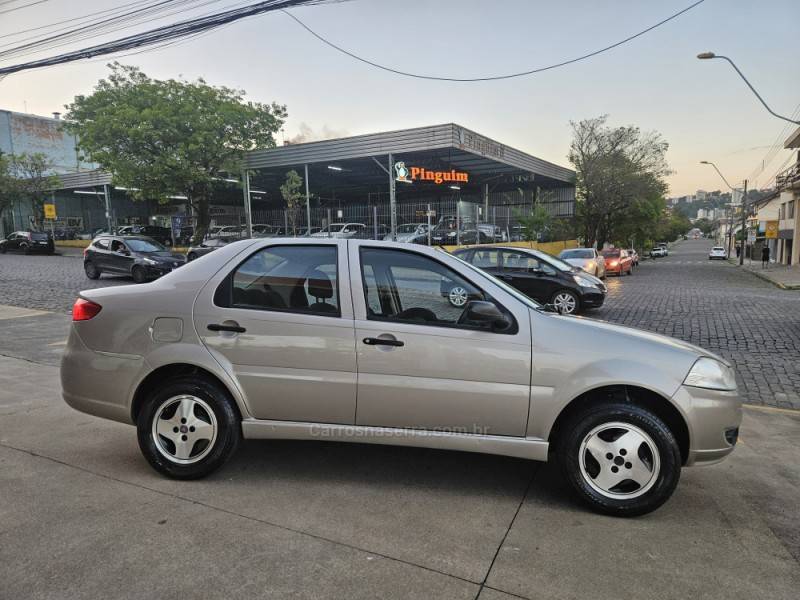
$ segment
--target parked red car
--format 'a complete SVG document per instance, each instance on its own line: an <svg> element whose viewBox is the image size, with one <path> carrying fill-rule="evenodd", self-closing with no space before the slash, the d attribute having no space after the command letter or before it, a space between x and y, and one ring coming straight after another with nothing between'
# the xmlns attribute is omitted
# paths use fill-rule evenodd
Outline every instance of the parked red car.
<svg viewBox="0 0 800 600"><path fill-rule="evenodd" d="M606 274L616 274L620 276L624 274L632 275L633 266L633 259L626 250L614 248L601 251L605 261Z"/></svg>

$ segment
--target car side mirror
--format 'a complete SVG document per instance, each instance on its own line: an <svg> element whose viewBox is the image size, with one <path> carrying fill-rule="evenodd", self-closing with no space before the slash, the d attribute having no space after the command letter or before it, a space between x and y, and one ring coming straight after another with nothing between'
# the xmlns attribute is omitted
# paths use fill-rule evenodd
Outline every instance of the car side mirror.
<svg viewBox="0 0 800 600"><path fill-rule="evenodd" d="M474 300L467 303L465 310L465 320L491 324L492 328L502 330L508 328L511 324L509 319L494 303L486 301Z"/></svg>

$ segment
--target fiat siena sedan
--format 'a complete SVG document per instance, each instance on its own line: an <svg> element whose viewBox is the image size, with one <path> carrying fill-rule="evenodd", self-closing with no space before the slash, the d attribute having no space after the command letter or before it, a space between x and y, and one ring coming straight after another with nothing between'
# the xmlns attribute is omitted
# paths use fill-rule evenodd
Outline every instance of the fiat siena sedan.
<svg viewBox="0 0 800 600"><path fill-rule="evenodd" d="M78 410L136 426L140 449L153 468L170 478L189 479L208 475L233 455L242 438L307 439L402 445L497 454L543 461L555 457L574 491L596 511L627 516L650 512L667 500L675 489L683 466L720 461L734 449L742 413L732 367L723 359L697 346L643 331L550 312L501 281L442 250L381 241L306 238L247 240L232 243L151 283L84 291L77 300L61 370L64 401ZM443 286L463 286L471 300L458 308L440 293Z"/></svg>

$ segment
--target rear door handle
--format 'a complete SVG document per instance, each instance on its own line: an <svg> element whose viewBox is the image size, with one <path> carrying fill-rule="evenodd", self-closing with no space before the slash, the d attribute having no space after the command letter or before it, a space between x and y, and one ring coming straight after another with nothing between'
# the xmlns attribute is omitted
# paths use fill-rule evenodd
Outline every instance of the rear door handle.
<svg viewBox="0 0 800 600"><path fill-rule="evenodd" d="M400 347L404 346L404 342L399 340L392 339L376 338L367 337L363 339L363 343L367 345L383 345L387 346Z"/></svg>
<svg viewBox="0 0 800 600"><path fill-rule="evenodd" d="M222 331L227 332L242 333L246 332L246 328L236 325L212 324L208 324L207 329L211 331Z"/></svg>

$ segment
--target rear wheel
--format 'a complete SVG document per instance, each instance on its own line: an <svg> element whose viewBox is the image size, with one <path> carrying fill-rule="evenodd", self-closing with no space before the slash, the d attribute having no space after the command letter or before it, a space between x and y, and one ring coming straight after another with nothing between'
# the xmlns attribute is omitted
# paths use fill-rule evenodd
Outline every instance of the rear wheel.
<svg viewBox="0 0 800 600"><path fill-rule="evenodd" d="M582 500L597 512L618 516L635 516L651 512L663 504L672 494L680 478L681 456L675 437L665 423L653 413L639 406L623 403L598 404L576 415L563 429L563 434L557 441L557 450L562 472Z"/></svg>
<svg viewBox="0 0 800 600"><path fill-rule="evenodd" d="M28 244L23 244L20 244L19 248L27 255L30 254L30 248Z"/></svg>
<svg viewBox="0 0 800 600"><path fill-rule="evenodd" d="M227 392L214 382L196 377L179 377L165 382L146 398L137 419L138 442L142 453L154 469L169 477L179 479L194 479L206 476L224 464L235 452L241 440L241 421L233 401Z"/></svg>
<svg viewBox="0 0 800 600"><path fill-rule="evenodd" d="M134 282L138 284L143 283L147 280L145 271L143 267L137 265L133 267L131 274Z"/></svg>
<svg viewBox="0 0 800 600"><path fill-rule="evenodd" d="M454 285L449 291L447 296L450 303L455 307L460 308L465 306L469 298L469 294L467 290L463 287L459 285Z"/></svg>
<svg viewBox="0 0 800 600"><path fill-rule="evenodd" d="M100 270L90 261L84 262L84 268L86 276L90 279L95 280L99 278L101 274Z"/></svg>

